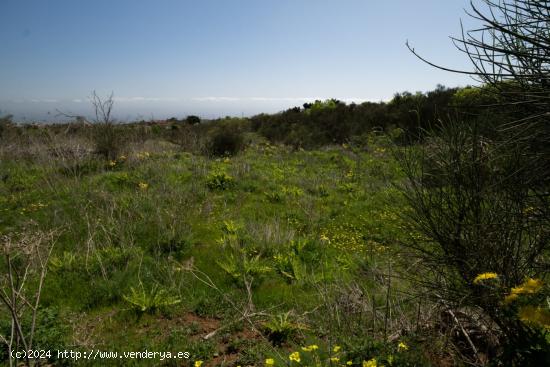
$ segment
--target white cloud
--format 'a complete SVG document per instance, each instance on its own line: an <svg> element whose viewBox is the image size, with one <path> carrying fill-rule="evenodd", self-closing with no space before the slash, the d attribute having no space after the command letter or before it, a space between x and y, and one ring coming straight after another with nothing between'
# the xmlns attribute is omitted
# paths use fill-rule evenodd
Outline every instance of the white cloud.
<svg viewBox="0 0 550 367"><path fill-rule="evenodd" d="M168 98L158 97L151 97L135 96L133 97L114 97L115 102L161 102L174 101L178 101L178 99L169 97Z"/></svg>
<svg viewBox="0 0 550 367"><path fill-rule="evenodd" d="M56 103L59 101L56 99L31 99L30 102L37 103Z"/></svg>
<svg viewBox="0 0 550 367"><path fill-rule="evenodd" d="M237 97L218 97L211 96L207 97L195 97L190 100L202 102L206 101L211 102L231 101L240 101L244 99Z"/></svg>

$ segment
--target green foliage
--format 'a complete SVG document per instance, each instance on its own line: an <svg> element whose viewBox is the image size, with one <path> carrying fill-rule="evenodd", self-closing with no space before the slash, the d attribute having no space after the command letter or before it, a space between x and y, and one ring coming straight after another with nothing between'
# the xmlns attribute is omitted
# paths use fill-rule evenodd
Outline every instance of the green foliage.
<svg viewBox="0 0 550 367"><path fill-rule="evenodd" d="M94 125L90 137L94 144L95 153L107 160L114 160L123 153L130 139L129 130L110 122L99 122Z"/></svg>
<svg viewBox="0 0 550 367"><path fill-rule="evenodd" d="M278 272L289 282L296 281L302 281L307 278L306 268L303 262L293 253L283 254L285 253L279 253L274 256L275 267Z"/></svg>
<svg viewBox="0 0 550 367"><path fill-rule="evenodd" d="M227 190L231 188L236 184L234 178L225 172L221 171L214 171L207 176L206 183L207 187L211 190Z"/></svg>
<svg viewBox="0 0 550 367"><path fill-rule="evenodd" d="M242 133L238 131L224 127L222 127L213 131L210 136L209 141L208 151L210 155L217 156L230 156L235 155L244 149L245 145L244 138Z"/></svg>
<svg viewBox="0 0 550 367"><path fill-rule="evenodd" d="M59 272L65 270L72 270L76 264L77 256L73 252L64 251L62 256L52 256L49 261L49 270L53 272Z"/></svg>
<svg viewBox="0 0 550 367"><path fill-rule="evenodd" d="M10 129L12 129L14 125L12 121L13 116L11 115L0 116L0 139L1 139L5 136L6 136Z"/></svg>
<svg viewBox="0 0 550 367"><path fill-rule="evenodd" d="M538 184L537 162L528 156L527 148L502 135L499 141L490 140L473 125L449 121L422 149L429 149L429 154L417 151L403 161L403 166L408 175L410 186L404 191L411 209L407 214L411 224L421 236L409 239L405 244L410 252L419 258L416 274L410 276L416 282L438 290L436 297L455 307L476 307L501 327L499 340L513 352L508 356L524 365L532 365L541 358L550 359L549 353L535 353L530 347L547 343L533 325L518 323L517 316L502 309L503 295L489 287L479 287L479 274L490 274L498 278L504 288L515 287L529 277L537 277L547 282L547 273L540 270L548 267L549 236L545 228L548 222L546 215L536 216L531 213L547 210L547 200L536 194L542 188ZM503 134L495 131L494 136Z"/></svg>
<svg viewBox="0 0 550 367"><path fill-rule="evenodd" d="M130 304L133 310L140 314L143 313L154 313L167 307L180 303L181 299L175 296L169 294L168 290L161 288L157 283L149 289L146 289L143 284L140 283L140 287L137 289L133 287L130 288L130 294L123 296L124 300Z"/></svg>
<svg viewBox="0 0 550 367"><path fill-rule="evenodd" d="M380 139L370 139L368 152L347 146L334 146L316 151L293 150L289 147L270 144L257 135L246 135L252 142L245 151L229 159L211 159L200 154L181 153L181 147L162 141L174 132L159 126L158 135L150 135L151 141L136 143L124 159L118 156L112 162L95 159L97 166L84 174L60 173L60 162L0 160L0 168L10 176L0 183L0 231L11 231L14 225L32 224L46 229L60 224L65 229L52 254L42 300L44 307L62 309L69 341L84 350L86 345L103 343L119 350L186 350L206 364L226 360L245 365L259 364L276 350L286 356L290 342L304 338L331 338L334 334L322 319L327 319L324 290L347 286L348 281L365 282L366 274L378 274L376 266L390 255L377 248L388 248L406 235L391 210L403 208L396 191L389 188L394 180L401 179L391 155L378 150L384 142ZM339 328L354 335L360 327L370 330L369 306L343 303L335 309L341 319ZM245 119L225 119L194 125L179 124L178 131L208 135L218 123L245 132L247 128ZM252 323L282 347L262 342L251 333L247 321L238 327L224 327L243 315L235 307L250 307ZM380 307L385 294L377 281L368 278L368 295L374 294ZM207 286L189 273L190 268L210 277L216 289ZM354 306L364 311L365 318L353 326ZM340 184L354 183L356 190L351 196L342 192ZM338 103L335 108L313 113L318 119L343 107ZM261 317L267 312L276 314L265 329ZM220 327L220 333L205 342L199 338ZM89 133L92 126L84 126L73 134ZM360 259L369 255L368 266L360 267ZM139 182L149 183L149 189L138 189ZM280 310L296 310L286 317ZM23 211L33 204L40 209ZM97 362L86 361L85 365L101 365ZM410 316L405 306L403 320ZM151 131L152 125L138 125ZM134 364L145 366L151 360ZM120 312L128 307L133 313ZM119 125L123 130L134 126ZM135 323L133 312L140 315Z"/></svg>
<svg viewBox="0 0 550 367"><path fill-rule="evenodd" d="M296 321L294 315L291 310L287 312L278 314L272 317L268 322L264 323L264 327L268 337L270 341L276 345L280 345L288 341L293 337L300 331L306 329L306 326Z"/></svg>
<svg viewBox="0 0 550 367"><path fill-rule="evenodd" d="M257 280L256 284L267 274L273 270L270 267L264 264L264 262L259 255L251 256L243 252L237 254L233 253L228 255L222 260L217 260L216 263L230 276L237 282L241 283L244 279L249 278Z"/></svg>
<svg viewBox="0 0 550 367"><path fill-rule="evenodd" d="M194 115L190 115L186 117L186 123L192 125L199 124L201 121L200 117Z"/></svg>
<svg viewBox="0 0 550 367"><path fill-rule="evenodd" d="M295 107L274 115L261 114L251 118L251 126L253 130L263 135L272 142L288 144L295 147L312 148L330 144L342 144L351 142L354 147L366 148L366 141L360 137L375 131L390 133L392 139L401 144L419 141L422 131L438 121L438 113L442 115L453 111L458 107L451 102L455 93L458 89L439 86L434 90L423 94L419 92L414 94L406 92L396 94L390 102L381 102L377 103L367 102L360 104L353 103L348 105L338 100L317 101L304 104L303 108ZM465 114L464 119L472 120L476 118Z"/></svg>

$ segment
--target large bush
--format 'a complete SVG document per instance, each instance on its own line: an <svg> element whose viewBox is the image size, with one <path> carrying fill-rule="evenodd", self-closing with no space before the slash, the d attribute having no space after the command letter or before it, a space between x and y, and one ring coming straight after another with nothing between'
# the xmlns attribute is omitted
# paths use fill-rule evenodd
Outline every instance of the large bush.
<svg viewBox="0 0 550 367"><path fill-rule="evenodd" d="M217 156L234 155L244 149L245 143L243 135L240 131L227 127L215 128L210 134L208 148L209 155Z"/></svg>

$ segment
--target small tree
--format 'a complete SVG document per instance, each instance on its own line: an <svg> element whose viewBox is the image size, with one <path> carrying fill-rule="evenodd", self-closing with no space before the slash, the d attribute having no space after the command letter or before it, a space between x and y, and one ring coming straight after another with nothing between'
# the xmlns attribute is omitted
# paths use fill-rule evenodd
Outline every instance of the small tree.
<svg viewBox="0 0 550 367"><path fill-rule="evenodd" d="M199 124L201 121L200 117L194 115L191 115L187 116L186 120L185 120L187 124L192 125Z"/></svg>
<svg viewBox="0 0 550 367"><path fill-rule="evenodd" d="M124 136L122 130L118 129L112 116L112 114L114 103L114 94L112 93L106 98L102 98L93 90L90 100L94 109L95 117L92 132L92 139L94 142L96 153L108 159L112 160L116 159L122 149L127 142L126 136Z"/></svg>
<svg viewBox="0 0 550 367"><path fill-rule="evenodd" d="M89 98L94 111L94 117L91 122L83 116L78 116L66 113L58 110L59 115L76 119L76 123L83 123L91 129L90 137L94 144L95 148L95 153L105 158L111 160L116 159L119 154L128 142L128 138L121 129L116 126L116 122L112 114L115 100L113 91L109 96L105 98L100 97L94 90Z"/></svg>
<svg viewBox="0 0 550 367"><path fill-rule="evenodd" d="M494 93L498 108L507 112L508 119L494 126L483 126L481 121L472 124L444 121L440 130L428 133L428 143L401 160L408 179L404 192L410 204L409 220L421 237L405 245L420 259L420 269L415 280L424 285L429 295L447 307L469 307L471 312L479 312L490 318L493 332L498 336L503 347L500 357L508 365L536 366L550 364L550 347L540 323L531 323L522 311L527 307L533 307L545 317L550 318L547 302L548 288L539 285L547 281L550 267L550 206L548 193L550 180L550 134L550 8L547 1L516 0L512 1L480 0L487 8L485 12L472 3L469 15L483 23L483 27L462 33L462 38L453 38L455 45L471 59L474 71L456 70L436 65L422 58L409 46L413 53L431 65L442 69L471 75L484 84L484 90ZM538 287L530 293L538 295L528 300L539 304L506 304L504 298L518 292L526 279L531 279ZM476 363L480 363L475 343L469 339Z"/></svg>

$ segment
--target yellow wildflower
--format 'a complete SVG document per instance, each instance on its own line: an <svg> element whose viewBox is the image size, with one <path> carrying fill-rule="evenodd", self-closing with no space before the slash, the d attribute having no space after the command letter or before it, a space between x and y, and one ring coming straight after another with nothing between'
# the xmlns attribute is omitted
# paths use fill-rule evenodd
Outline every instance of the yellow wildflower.
<svg viewBox="0 0 550 367"><path fill-rule="evenodd" d="M498 275L496 273L492 272L485 272L487 273L482 273L476 276L474 280L473 281L474 284L478 284L485 280L496 279L498 278Z"/></svg>
<svg viewBox="0 0 550 367"><path fill-rule="evenodd" d="M539 292L543 285L543 282L539 279L528 278L525 282L520 285L520 287L512 288L512 292L514 293L518 293L533 294Z"/></svg>
<svg viewBox="0 0 550 367"><path fill-rule="evenodd" d="M145 190L147 189L149 185L148 184L144 182L140 182L138 185L141 190Z"/></svg>
<svg viewBox="0 0 550 367"><path fill-rule="evenodd" d="M353 361L349 360L351 361L347 361L346 364L347 365L351 366L353 363Z"/></svg>
<svg viewBox="0 0 550 367"><path fill-rule="evenodd" d="M536 307L531 305L526 305L528 306L521 307L518 312L518 316L521 321L525 323L534 324L545 328L550 329L550 311L547 310L540 307Z"/></svg>
<svg viewBox="0 0 550 367"><path fill-rule="evenodd" d="M363 360L362 367L377 367L377 360L374 358L368 361L364 361Z"/></svg>
<svg viewBox="0 0 550 367"><path fill-rule="evenodd" d="M405 351L409 349L409 348L404 342L400 342L398 345L398 351Z"/></svg>
<svg viewBox="0 0 550 367"><path fill-rule="evenodd" d="M201 367L201 366L203 363L203 361L201 360L197 360L196 362L195 360L194 367Z"/></svg>
<svg viewBox="0 0 550 367"><path fill-rule="evenodd" d="M290 362L291 361L296 361L294 362L300 363L301 359L300 357L300 353L297 351L294 352L289 355Z"/></svg>
<svg viewBox="0 0 550 367"><path fill-rule="evenodd" d="M116 164L116 161L112 160L109 161L109 166L112 167L116 166L117 162Z"/></svg>
<svg viewBox="0 0 550 367"><path fill-rule="evenodd" d="M269 358L265 360L265 365L268 366L273 366L275 363L274 359L270 358Z"/></svg>
<svg viewBox="0 0 550 367"><path fill-rule="evenodd" d="M329 359L333 362L338 362L339 360L339 358L337 357L333 357Z"/></svg>
<svg viewBox="0 0 550 367"><path fill-rule="evenodd" d="M314 344L312 345L310 345L306 347L302 347L302 350L306 352L310 352L318 349L318 346Z"/></svg>
<svg viewBox="0 0 550 367"><path fill-rule="evenodd" d="M339 345L335 345L333 349L333 352L336 353L340 351L341 347Z"/></svg>
<svg viewBox="0 0 550 367"><path fill-rule="evenodd" d="M512 287L510 294L505 297L504 302L508 303L512 302L518 298L520 294L533 294L539 292L543 285L543 282L539 279L529 278L517 287Z"/></svg>
<svg viewBox="0 0 550 367"><path fill-rule="evenodd" d="M506 295L504 299L504 303L507 304L508 304L516 300L519 296L517 293L511 293L507 295Z"/></svg>

